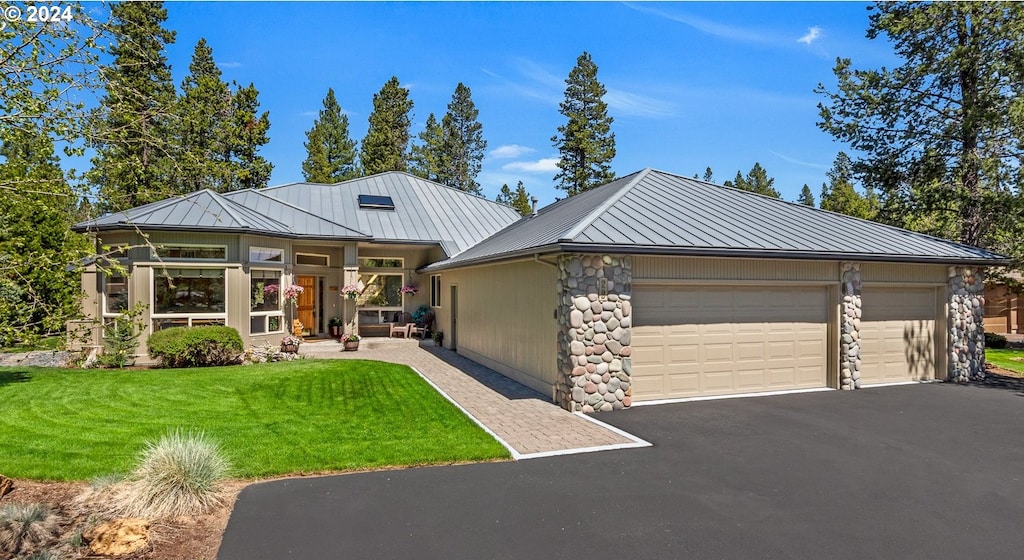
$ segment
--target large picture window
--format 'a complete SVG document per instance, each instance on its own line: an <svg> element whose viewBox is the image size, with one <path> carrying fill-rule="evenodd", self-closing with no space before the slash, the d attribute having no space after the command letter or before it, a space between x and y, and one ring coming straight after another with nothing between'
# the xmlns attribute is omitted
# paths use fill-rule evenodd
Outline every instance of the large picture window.
<svg viewBox="0 0 1024 560"><path fill-rule="evenodd" d="M404 260L401 258L362 258L360 261L360 268L403 268L404 264Z"/></svg>
<svg viewBox="0 0 1024 560"><path fill-rule="evenodd" d="M272 270L254 270L250 270L250 295L251 303L250 334L258 334L281 331L283 322L281 308L281 272Z"/></svg>
<svg viewBox="0 0 1024 560"><path fill-rule="evenodd" d="M154 314L221 314L225 312L225 269L191 268L168 268L166 269L154 269Z"/></svg>
<svg viewBox="0 0 1024 560"><path fill-rule="evenodd" d="M391 322L396 313L401 313L403 309L403 296L401 292L404 278L403 274L392 274L363 272L359 275L359 279L366 287L356 301L359 311L360 322L367 324L377 324Z"/></svg>

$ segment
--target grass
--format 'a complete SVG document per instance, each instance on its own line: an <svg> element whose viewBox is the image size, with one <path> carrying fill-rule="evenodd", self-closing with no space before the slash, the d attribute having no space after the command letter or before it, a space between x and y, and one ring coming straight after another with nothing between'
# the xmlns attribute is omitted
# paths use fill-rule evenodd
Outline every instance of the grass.
<svg viewBox="0 0 1024 560"><path fill-rule="evenodd" d="M148 440L154 440L174 429L202 431L220 445L236 476L246 478L283 474L352 470L507 458L508 452L406 366L364 360L304 360L280 363L213 368L120 371L43 368L0 368L0 456L6 476L46 480L83 480L112 473L128 473Z"/></svg>
<svg viewBox="0 0 1024 560"><path fill-rule="evenodd" d="M985 351L986 361L1001 368L1012 371L1024 377L1024 349L995 349L987 348Z"/></svg>
<svg viewBox="0 0 1024 560"><path fill-rule="evenodd" d="M52 336L40 339L31 344L17 344L5 347L0 347L0 353L17 353L35 351L42 351L57 350L63 340L63 336L57 336Z"/></svg>

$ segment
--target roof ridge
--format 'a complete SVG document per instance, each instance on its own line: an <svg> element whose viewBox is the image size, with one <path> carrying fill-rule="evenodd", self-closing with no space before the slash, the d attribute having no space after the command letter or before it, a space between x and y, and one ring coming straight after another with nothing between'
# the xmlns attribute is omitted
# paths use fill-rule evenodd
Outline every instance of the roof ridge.
<svg viewBox="0 0 1024 560"><path fill-rule="evenodd" d="M227 203L235 204L226 197L221 196L209 189L202 189L196 193L208 193L214 201L218 203L230 217L240 224L243 227L248 228L248 222L244 220L229 207ZM272 221L276 221L267 216L263 216ZM284 226L290 232L291 228ZM256 212L254 212L261 215L263 214Z"/></svg>
<svg viewBox="0 0 1024 560"><path fill-rule="evenodd" d="M134 217L130 217L128 212L134 209L131 208L110 214L120 214L124 216L127 221L137 221L137 217L145 216L163 209L171 205L191 198L202 191L197 191L183 195L176 195L163 200L151 203L152 207Z"/></svg>
<svg viewBox="0 0 1024 560"><path fill-rule="evenodd" d="M274 200L274 201L326 222L356 233L365 237L372 238L372 236L357 229L355 229L347 225L339 223L313 213L307 209L301 207L273 196L254 190L254 194Z"/></svg>
<svg viewBox="0 0 1024 560"><path fill-rule="evenodd" d="M600 204L585 215L585 219L579 221L574 227L564 234L560 241L565 240L571 240L592 224L597 218L619 200L641 180L653 170L648 167L633 173L634 177L627 182ZM626 175L623 179L630 176Z"/></svg>
<svg viewBox="0 0 1024 560"><path fill-rule="evenodd" d="M248 212L251 212L260 216L268 221L278 225L284 229L294 233L294 231L290 225L275 219L263 213L234 201L231 197L225 196L219 193L213 193L218 195L218 198L225 210L231 214L237 220L241 222L242 221L241 217L233 212L225 203L227 203L238 207Z"/></svg>

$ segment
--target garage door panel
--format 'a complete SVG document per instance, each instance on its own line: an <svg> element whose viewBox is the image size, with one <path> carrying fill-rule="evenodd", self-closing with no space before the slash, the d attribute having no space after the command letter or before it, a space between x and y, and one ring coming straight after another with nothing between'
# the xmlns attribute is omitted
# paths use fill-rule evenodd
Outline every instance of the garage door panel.
<svg viewBox="0 0 1024 560"><path fill-rule="evenodd" d="M920 288L868 287L862 291L861 352L862 357L861 382L865 384L926 380L935 378L937 350L936 341L937 297L935 288Z"/></svg>
<svg viewBox="0 0 1024 560"><path fill-rule="evenodd" d="M788 388L823 387L826 381L827 294L825 288L749 287L645 287L633 293L633 395L635 400L764 391ZM691 333L687 352L664 350L661 354L645 351L646 346L660 344L669 348L669 334L684 329ZM691 307L691 313L674 315L664 310L687 307L674 303L681 299L700 304Z"/></svg>

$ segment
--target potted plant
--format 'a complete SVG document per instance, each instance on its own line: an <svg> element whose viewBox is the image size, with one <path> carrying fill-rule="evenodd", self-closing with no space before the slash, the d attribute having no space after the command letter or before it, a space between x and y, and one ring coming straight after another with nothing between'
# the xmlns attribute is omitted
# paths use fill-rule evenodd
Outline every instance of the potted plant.
<svg viewBox="0 0 1024 560"><path fill-rule="evenodd" d="M287 353L297 353L299 346L302 342L302 338L292 335L288 335L283 338L281 342L281 351Z"/></svg>
<svg viewBox="0 0 1024 560"><path fill-rule="evenodd" d="M360 286L361 282L356 284L351 284L343 286L340 291L340 295L345 298L354 300L360 295L364 288Z"/></svg>
<svg viewBox="0 0 1024 560"><path fill-rule="evenodd" d="M414 285L410 284L402 287L400 291L401 295L416 295L418 292L418 287Z"/></svg>
<svg viewBox="0 0 1024 560"><path fill-rule="evenodd" d="M358 350L359 342L361 338L358 334L350 333L351 334L344 335L341 340L344 346L344 351L354 351Z"/></svg>
<svg viewBox="0 0 1024 560"><path fill-rule="evenodd" d="M343 323L342 319L338 317L332 317L329 321L329 325L331 336L335 338L340 340L342 335Z"/></svg>
<svg viewBox="0 0 1024 560"><path fill-rule="evenodd" d="M433 331L432 338L435 343L435 345L440 347L443 343L444 333L440 331Z"/></svg>

